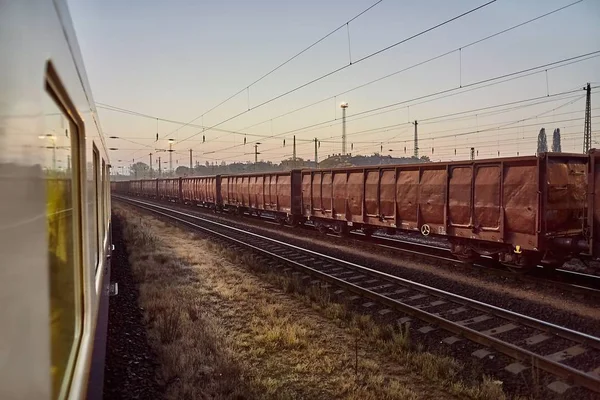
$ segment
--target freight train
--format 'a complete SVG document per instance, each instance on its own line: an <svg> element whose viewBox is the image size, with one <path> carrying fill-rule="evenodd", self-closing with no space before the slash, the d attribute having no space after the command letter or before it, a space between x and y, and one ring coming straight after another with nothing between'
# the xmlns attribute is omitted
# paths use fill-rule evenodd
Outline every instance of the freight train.
<svg viewBox="0 0 600 400"><path fill-rule="evenodd" d="M310 221L321 232L332 231L342 236L352 230L360 230L368 237L379 229L391 234L401 232L446 239L452 252L460 260L473 261L483 256L490 257L513 269L527 269L541 264L550 268L558 267L573 256L587 261L600 255L600 247L595 239L600 228L600 192L596 196L594 188L600 184L600 164L596 160L596 151L587 154L545 153L535 156L454 162L444 162L324 169L312 169L277 172L124 181L112 183L114 192L137 196L144 196L207 207L215 210L259 215L267 213L282 224L299 225Z"/></svg>
<svg viewBox="0 0 600 400"><path fill-rule="evenodd" d="M0 322L0 399L100 399L102 393L110 279L111 234L110 215L109 156L66 3L62 0L29 0L25 1L0 1L0 164Z"/></svg>

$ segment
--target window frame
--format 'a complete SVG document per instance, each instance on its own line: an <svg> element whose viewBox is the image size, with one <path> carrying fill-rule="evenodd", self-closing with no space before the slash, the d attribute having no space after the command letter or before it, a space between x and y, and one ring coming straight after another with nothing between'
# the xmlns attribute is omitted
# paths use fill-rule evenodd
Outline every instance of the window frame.
<svg viewBox="0 0 600 400"><path fill-rule="evenodd" d="M101 257L101 242L100 213L98 201L99 195L99 180L100 154L98 149L94 143L92 146L92 181L91 185L94 191L93 194L92 199L88 199L88 202L92 201L94 209L93 218L95 222L94 237L95 235L95 243L93 247L95 252L94 265L94 270L97 270L100 265Z"/></svg>
<svg viewBox="0 0 600 400"><path fill-rule="evenodd" d="M85 275L83 269L84 261L83 240L84 228L82 211L84 207L85 198L82 189L82 167L85 161L85 126L56 71L51 61L47 60L43 95L48 95L69 123L71 139L71 179L73 218L72 228L74 280L77 293L75 297L75 324L74 339L62 379L58 398L65 398L70 389L73 376L83 337L86 304L85 299Z"/></svg>

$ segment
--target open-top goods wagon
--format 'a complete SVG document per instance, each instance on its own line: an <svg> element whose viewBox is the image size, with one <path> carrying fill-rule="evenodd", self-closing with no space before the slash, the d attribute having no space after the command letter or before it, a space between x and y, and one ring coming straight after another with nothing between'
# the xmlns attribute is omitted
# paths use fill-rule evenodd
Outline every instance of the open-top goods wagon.
<svg viewBox="0 0 600 400"><path fill-rule="evenodd" d="M297 224L301 215L301 188L300 181L301 173L299 169L289 171L239 175L221 175L221 191L223 208L235 209L240 212L247 211L256 213L267 212L272 213L277 221Z"/></svg>
<svg viewBox="0 0 600 400"><path fill-rule="evenodd" d="M181 178L166 178L164 179L157 179L157 196L160 198L179 201L180 200Z"/></svg>
<svg viewBox="0 0 600 400"><path fill-rule="evenodd" d="M157 180L142 180L140 182L139 180L141 187L140 186L141 193L139 194L150 197L154 197L157 196Z"/></svg>
<svg viewBox="0 0 600 400"><path fill-rule="evenodd" d="M452 253L464 260L473 260L480 256L489 256L507 265L521 268L534 266L541 262L553 266L560 265L569 256L600 258L600 245L596 239L600 236L600 196L594 189L600 182L600 163L593 150L590 155L547 153L536 156L469 161L427 163L344 168L165 179L161 180L130 181L128 192L243 213L271 215L279 222L295 225L310 220L322 233L330 230L342 234L352 230L362 230L368 237L377 229L391 233L401 232L440 237L449 242Z"/></svg>
<svg viewBox="0 0 600 400"><path fill-rule="evenodd" d="M572 251L574 242L565 238L583 238L587 201L587 156L558 153L538 156L458 162L418 164L302 171L302 214L322 230L330 228L339 233L352 229L362 229L368 235L375 229L416 231L426 236L433 235L444 236L449 240L453 253L463 259L472 259L480 254L497 257L501 262L517 266L534 265L538 262L559 263Z"/></svg>
<svg viewBox="0 0 600 400"><path fill-rule="evenodd" d="M182 201L188 203L207 206L212 208L216 208L221 205L220 190L221 180L220 176L203 176L201 177L191 177L181 178L181 193Z"/></svg>

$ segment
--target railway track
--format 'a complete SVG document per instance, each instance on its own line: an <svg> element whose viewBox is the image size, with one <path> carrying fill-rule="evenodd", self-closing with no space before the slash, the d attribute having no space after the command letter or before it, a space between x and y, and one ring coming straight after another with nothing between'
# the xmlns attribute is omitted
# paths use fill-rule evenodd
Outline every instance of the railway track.
<svg viewBox="0 0 600 400"><path fill-rule="evenodd" d="M395 249L399 249L403 251L411 251L416 254L432 257L444 262L467 265L471 264L478 268L508 277L517 277L520 279L539 282L541 279L546 283L552 284L556 287L579 293L593 297L600 297L600 276L560 268L552 270L539 265L538 268L520 274L501 268L489 258L482 257L482 262L469 263L459 260L452 256L449 249L445 247L415 242L410 240L394 239L383 236L374 236L378 245L386 248Z"/></svg>
<svg viewBox="0 0 600 400"><path fill-rule="evenodd" d="M551 286L559 290L571 292L586 298L600 299L600 276L559 269L551 271L541 267L521 274L510 271L483 257L480 262L474 263L464 262L453 257L448 248L406 239L391 238L383 235L375 234L369 238L357 232L351 232L348 238L356 240L421 259L430 260L447 265L470 267L510 279L532 283L543 283ZM258 219L264 223L280 226L280 224L263 216L259 217L247 215L245 216ZM183 210L187 208L176 203L169 203ZM205 208L195 207L194 212L201 213ZM340 237L331 232L328 236Z"/></svg>
<svg viewBox="0 0 600 400"><path fill-rule="evenodd" d="M290 244L172 208L130 198L116 197L121 201L193 228L243 248L250 249L261 257L277 262L271 265L288 270L296 268L311 285L323 282L339 288L336 292L339 296L347 292L351 301L366 299L362 305L365 309L384 315L395 312L404 316L397 321L404 324L412 319L423 321L424 325L418 330L424 334L436 330L451 332L443 341L449 346L465 338L482 346L472 354L481 359L495 352L507 355L515 361L504 367L506 371L515 375L534 367L545 371L559 378L547 386L556 392L563 392L572 386L581 386L600 394L600 338L589 335L432 287L373 270L363 266Z"/></svg>

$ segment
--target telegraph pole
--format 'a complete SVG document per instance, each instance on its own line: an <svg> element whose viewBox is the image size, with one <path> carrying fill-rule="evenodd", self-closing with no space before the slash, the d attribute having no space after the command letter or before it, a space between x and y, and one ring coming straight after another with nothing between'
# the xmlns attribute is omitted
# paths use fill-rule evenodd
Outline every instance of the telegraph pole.
<svg viewBox="0 0 600 400"><path fill-rule="evenodd" d="M315 168L318 168L318 140L315 136L314 141L314 152Z"/></svg>
<svg viewBox="0 0 600 400"><path fill-rule="evenodd" d="M476 148L472 147L470 149L470 159L473 160L475 159L475 149Z"/></svg>
<svg viewBox="0 0 600 400"><path fill-rule="evenodd" d="M584 155L588 153L591 147L591 87L589 82L585 88L586 92L586 105L584 127L584 134L583 151Z"/></svg>
<svg viewBox="0 0 600 400"><path fill-rule="evenodd" d="M346 109L348 108L348 104L347 102L343 102L339 105L342 109L342 155L346 155Z"/></svg>
<svg viewBox="0 0 600 400"><path fill-rule="evenodd" d="M173 139L169 139L169 173L171 173L173 172L172 159L172 149Z"/></svg>
<svg viewBox="0 0 600 400"><path fill-rule="evenodd" d="M261 154L258 151L258 145L259 145L262 143L258 142L254 145L255 151L255 171L257 170L258 154Z"/></svg>
<svg viewBox="0 0 600 400"><path fill-rule="evenodd" d="M161 162L161 158L159 155L158 159L159 169L159 177L161 176L162 172Z"/></svg>
<svg viewBox="0 0 600 400"><path fill-rule="evenodd" d="M190 165L189 167L191 171L193 168L193 164L192 149L189 150L190 156L189 161Z"/></svg>
<svg viewBox="0 0 600 400"><path fill-rule="evenodd" d="M418 138L417 127L418 123L416 119L413 124L414 124L414 153L413 157L417 159L419 158L419 154L418 149L419 151L418 142Z"/></svg>
<svg viewBox="0 0 600 400"><path fill-rule="evenodd" d="M152 153L149 154L150 160L150 178L153 178L153 174L152 161Z"/></svg>
<svg viewBox="0 0 600 400"><path fill-rule="evenodd" d="M295 134L293 137L293 168L296 168L296 143Z"/></svg>

